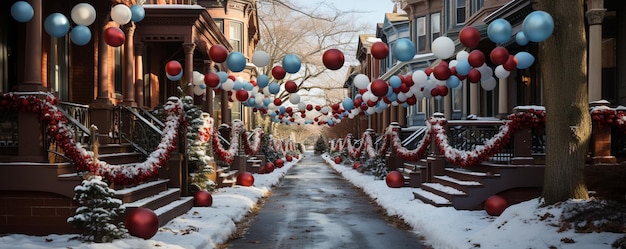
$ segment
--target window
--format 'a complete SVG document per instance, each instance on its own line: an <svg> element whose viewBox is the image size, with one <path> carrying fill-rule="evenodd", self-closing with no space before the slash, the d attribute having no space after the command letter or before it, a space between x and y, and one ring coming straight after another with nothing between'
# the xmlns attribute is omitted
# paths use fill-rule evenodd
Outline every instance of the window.
<svg viewBox="0 0 626 249"><path fill-rule="evenodd" d="M116 94L116 97L121 96L122 92L123 71L122 70L122 55L121 46L119 46L114 48L114 90Z"/></svg>
<svg viewBox="0 0 626 249"><path fill-rule="evenodd" d="M437 38L441 36L441 14L439 13L435 13L431 14L431 41L433 41Z"/></svg>
<svg viewBox="0 0 626 249"><path fill-rule="evenodd" d="M224 33L224 19L214 19L214 21L218 27L220 31L221 31L223 35Z"/></svg>
<svg viewBox="0 0 626 249"><path fill-rule="evenodd" d="M450 27L458 26L459 25L463 25L465 22L466 16L465 12L466 8L466 5L465 0L448 0L449 21Z"/></svg>
<svg viewBox="0 0 626 249"><path fill-rule="evenodd" d="M426 35L426 18L424 17L420 17L416 19L417 42L417 50L420 51L425 51L426 49L426 42L427 44Z"/></svg>
<svg viewBox="0 0 626 249"><path fill-rule="evenodd" d="M477 12L482 8L484 4L484 0L471 0L470 3L470 16Z"/></svg>
<svg viewBox="0 0 626 249"><path fill-rule="evenodd" d="M242 33L243 27L243 23L241 22L234 21L230 21L229 30L229 36L230 40L229 41L234 51L242 52L243 50L243 46L242 42L243 32Z"/></svg>

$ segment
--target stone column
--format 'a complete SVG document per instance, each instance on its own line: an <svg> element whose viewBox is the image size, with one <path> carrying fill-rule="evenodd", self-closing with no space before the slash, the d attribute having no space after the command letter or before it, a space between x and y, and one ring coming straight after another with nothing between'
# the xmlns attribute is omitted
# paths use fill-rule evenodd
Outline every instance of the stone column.
<svg viewBox="0 0 626 249"><path fill-rule="evenodd" d="M187 96L194 96L193 89L193 55L195 48L195 44L193 43L183 43L184 52L185 54L184 75L183 77L186 82L186 88Z"/></svg>
<svg viewBox="0 0 626 249"><path fill-rule="evenodd" d="M469 100L470 106L470 107L468 115L470 114L479 115L479 96L479 84L477 83L469 83L470 101Z"/></svg>
<svg viewBox="0 0 626 249"><path fill-rule="evenodd" d="M617 162L615 156L611 155L611 126L605 123L598 121L592 119L592 129L591 144L593 155L592 160L593 164L613 164ZM595 102L594 104L590 105L591 107L600 106L604 106L608 105L608 102Z"/></svg>
<svg viewBox="0 0 626 249"><path fill-rule="evenodd" d="M444 114L446 119L451 119L452 115L452 91L454 90L450 89L449 88L449 93L441 99L444 101Z"/></svg>
<svg viewBox="0 0 626 249"><path fill-rule="evenodd" d="M526 126L518 129L513 135L513 157L511 160L511 164L516 165L534 165L534 158L532 155L532 128ZM517 109L517 108L513 111L516 113L522 113L528 111L523 109Z"/></svg>
<svg viewBox="0 0 626 249"><path fill-rule="evenodd" d="M508 82L507 78L502 78L504 79L499 79L498 85L499 89L498 94L498 115L502 117L506 117L507 116L509 112L508 105Z"/></svg>
<svg viewBox="0 0 626 249"><path fill-rule="evenodd" d="M231 117L231 113L229 108L228 107L229 102L227 93L225 93L227 92L223 90L220 92L221 112L222 120L221 120L223 124L228 124L230 125L232 120Z"/></svg>
<svg viewBox="0 0 626 249"><path fill-rule="evenodd" d="M123 103L121 104L132 106L136 106L135 98L134 73L134 36L135 26L132 22L122 27L126 35L124 46L123 57Z"/></svg>
<svg viewBox="0 0 626 249"><path fill-rule="evenodd" d="M214 90L211 88L207 87L206 89L205 96L205 104L204 106L207 113L209 113L213 118L213 102ZM204 69L204 73L206 74L214 71L212 69L213 62L210 60L205 60L204 63L205 68Z"/></svg>
<svg viewBox="0 0 626 249"><path fill-rule="evenodd" d="M109 97L109 86L111 81L108 63L110 58L109 47L104 40L103 35L93 36L98 38L97 43L98 47L97 52L98 60L97 64L98 72L97 95L94 101L90 104L89 113L92 124L96 125L103 136L99 137L98 141L101 145L108 144L112 141L108 135L108 134L113 131L113 127L112 123L113 117L113 105ZM99 31L99 35L103 33L109 23L108 19L103 18Z"/></svg>
<svg viewBox="0 0 626 249"><path fill-rule="evenodd" d="M389 144L388 150L386 154L386 160L387 167L389 171L397 170L398 168L403 167L404 161L403 159L399 158L395 152L395 149L393 145L392 137L388 137L389 141L390 145ZM396 122L391 122L390 126L393 132L397 132L399 135L401 131L401 129L400 125Z"/></svg>
<svg viewBox="0 0 626 249"><path fill-rule="evenodd" d="M43 85L42 80L42 15L42 0L31 0L30 2L34 12L32 19L26 23L26 36L25 43L26 41L24 74L24 81L18 84L17 91L30 91L34 92L42 91L46 91L46 89Z"/></svg>
<svg viewBox="0 0 626 249"><path fill-rule="evenodd" d="M589 9L586 13L587 20L589 24L589 42L588 83L589 101L596 101L602 99L602 21L605 15L606 9L602 9L602 1L591 1L597 3L598 6L592 6L597 8Z"/></svg>
<svg viewBox="0 0 626 249"><path fill-rule="evenodd" d="M138 107L144 107L144 90L143 69L143 56L142 58L143 53L144 43L142 42L137 42L134 47L135 61L135 100Z"/></svg>

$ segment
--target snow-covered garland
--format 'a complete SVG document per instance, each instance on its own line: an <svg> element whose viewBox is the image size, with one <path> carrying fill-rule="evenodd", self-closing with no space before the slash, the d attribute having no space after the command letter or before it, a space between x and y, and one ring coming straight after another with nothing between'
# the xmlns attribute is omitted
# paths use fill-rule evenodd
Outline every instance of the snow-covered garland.
<svg viewBox="0 0 626 249"><path fill-rule="evenodd" d="M607 106L598 106L592 108L591 113L591 117L594 122L595 120L597 124L601 126L606 125L612 126L620 129L624 133L626 134L626 108L622 107L615 108L611 108Z"/></svg>
<svg viewBox="0 0 626 249"><path fill-rule="evenodd" d="M243 139L245 153L250 156L254 155L258 153L260 149L261 139L263 132L264 131L260 128L256 128L251 132L253 133L252 138L253 142L251 145L248 139L249 133L247 132L243 134L242 135L242 141Z"/></svg>
<svg viewBox="0 0 626 249"><path fill-rule="evenodd" d="M230 145L228 150L224 149L219 140L218 133L217 131L214 132L212 142L213 148L216 154L219 158L221 160L227 164L232 164L234 160L235 155L237 154L238 146L239 146L238 142L238 138L240 137L243 130L243 122L237 119L232 121L232 128L230 134Z"/></svg>
<svg viewBox="0 0 626 249"><path fill-rule="evenodd" d="M35 95L16 95L12 93L9 93L0 95L0 110L4 110L26 112L38 113L40 120L48 123L47 133L64 152L67 157L71 159L74 163L78 172L88 171L95 175L100 175L110 183L119 184L133 184L141 182L154 176L158 173L158 168L165 164L169 160L170 152L176 147L176 140L177 130L183 115L182 104L180 100L174 97L169 99L165 107L167 115L163 136L159 145L149 156L144 162L134 165L112 165L102 161L94 160L94 153L85 149L82 144L76 142L73 138L73 131L67 124L67 120L62 113L56 106L59 102L58 98L48 93L35 93L41 96L47 96L43 99Z"/></svg>
<svg viewBox="0 0 626 249"><path fill-rule="evenodd" d="M398 131L393 131L391 135L392 137L393 146L395 150L396 155L402 159L408 161L416 161L424 157L427 151L431 139L432 127L430 127L430 123L427 124L428 127L423 137L420 141L415 149L409 150L403 146L402 146L400 137L397 132Z"/></svg>

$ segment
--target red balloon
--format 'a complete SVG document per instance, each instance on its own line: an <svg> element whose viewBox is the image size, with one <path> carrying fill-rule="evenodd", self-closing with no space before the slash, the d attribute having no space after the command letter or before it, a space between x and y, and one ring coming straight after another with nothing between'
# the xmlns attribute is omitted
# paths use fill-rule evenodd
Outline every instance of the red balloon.
<svg viewBox="0 0 626 249"><path fill-rule="evenodd" d="M307 104L306 106L306 110L310 111L313 110L313 105L311 104Z"/></svg>
<svg viewBox="0 0 626 249"><path fill-rule="evenodd" d="M357 163L356 161L353 165L353 169L357 169L361 167L361 163L357 161Z"/></svg>
<svg viewBox="0 0 626 249"><path fill-rule="evenodd" d="M436 88L438 88L439 95L442 96L446 96L448 94L449 90L449 88L445 85L437 85Z"/></svg>
<svg viewBox="0 0 626 249"><path fill-rule="evenodd" d="M508 201L507 203L506 199L501 196L497 195L491 195L485 202L484 207L486 211L489 215L495 216L499 216L508 206Z"/></svg>
<svg viewBox="0 0 626 249"><path fill-rule="evenodd" d="M252 186L254 183L254 177L252 173L248 172L242 172L238 174L237 179L237 184L243 186Z"/></svg>
<svg viewBox="0 0 626 249"><path fill-rule="evenodd" d="M280 159L277 159L274 161L274 165L279 168L282 168L284 166L284 162L283 160L279 158Z"/></svg>
<svg viewBox="0 0 626 249"><path fill-rule="evenodd" d="M334 162L337 164L341 163L342 162L342 158L338 156L334 158Z"/></svg>
<svg viewBox="0 0 626 249"><path fill-rule="evenodd" d="M435 97L436 96L440 96L440 89L437 87L433 87L435 88L431 89L431 96Z"/></svg>
<svg viewBox="0 0 626 249"><path fill-rule="evenodd" d="M214 88L218 86L220 82L220 78L219 77L216 73L210 72L209 72L204 75L204 82L208 88L209 87Z"/></svg>
<svg viewBox="0 0 626 249"><path fill-rule="evenodd" d="M125 43L125 35L123 31L120 28L116 27L108 27L104 32L104 39L107 44L113 47L118 47Z"/></svg>
<svg viewBox="0 0 626 249"><path fill-rule="evenodd" d="M433 69L429 67L427 67L424 71L427 76L430 76L433 71Z"/></svg>
<svg viewBox="0 0 626 249"><path fill-rule="evenodd" d="M466 47L470 48L470 49L474 48L479 44L480 40L480 34L478 30L474 27L470 26L465 26L459 33L459 39L462 44Z"/></svg>
<svg viewBox="0 0 626 249"><path fill-rule="evenodd" d="M220 63L225 62L227 58L229 53L228 49L224 46L220 44L217 44L210 47L209 52L209 58L215 62Z"/></svg>
<svg viewBox="0 0 626 249"><path fill-rule="evenodd" d="M243 102L247 100L248 100L249 95L247 90L243 89L238 89L240 90L237 90L235 94L236 94L236 98L239 102Z"/></svg>
<svg viewBox="0 0 626 249"><path fill-rule="evenodd" d="M416 99L415 95L410 96L412 97L407 98L405 102L410 105L415 105L417 102L417 97Z"/></svg>
<svg viewBox="0 0 626 249"><path fill-rule="evenodd" d="M381 97L386 96L386 95L388 91L388 86L386 82L384 80L380 79L375 79L371 84L371 90L372 94L378 97Z"/></svg>
<svg viewBox="0 0 626 249"><path fill-rule="evenodd" d="M275 98L273 102L275 104L273 105L280 106L282 104L282 100L279 98Z"/></svg>
<svg viewBox="0 0 626 249"><path fill-rule="evenodd" d="M286 73L285 69L281 66L277 66L279 65L273 67L271 72L273 77L278 80L280 80L284 78L286 74Z"/></svg>
<svg viewBox="0 0 626 249"><path fill-rule="evenodd" d="M366 104L368 107L372 107L376 106L377 102L378 101L367 100Z"/></svg>
<svg viewBox="0 0 626 249"><path fill-rule="evenodd" d="M288 106L287 108L286 106L286 112L290 114L292 114L293 110L293 108Z"/></svg>
<svg viewBox="0 0 626 249"><path fill-rule="evenodd" d="M201 191L197 191L194 195L194 206L201 207L209 207L212 205L213 201L213 199L211 193L206 190L199 190Z"/></svg>
<svg viewBox="0 0 626 249"><path fill-rule="evenodd" d="M171 76L175 76L179 74L182 70L182 64L177 61L173 60L166 63L165 68L166 73ZM219 76L218 79L219 81Z"/></svg>
<svg viewBox="0 0 626 249"><path fill-rule="evenodd" d="M480 81L481 75L480 71L478 69L472 68L469 73L468 72L467 78L470 83L477 83Z"/></svg>
<svg viewBox="0 0 626 249"><path fill-rule="evenodd" d="M516 69L517 65L517 60L513 55L509 55L509 56L507 60L503 65L503 68L507 70L507 71L511 71L515 69Z"/></svg>
<svg viewBox="0 0 626 249"><path fill-rule="evenodd" d="M317 105L316 104L315 109L316 111L320 111L321 110L321 106Z"/></svg>
<svg viewBox="0 0 626 249"><path fill-rule="evenodd" d="M322 58L323 62L323 63L328 69L335 70L339 69L343 66L344 62L344 55L340 50L336 49L330 49L326 51L325 51Z"/></svg>
<svg viewBox="0 0 626 249"><path fill-rule="evenodd" d="M482 66L485 62L485 57L481 50L474 50L469 53L468 60L469 64L474 67L478 67Z"/></svg>
<svg viewBox="0 0 626 249"><path fill-rule="evenodd" d="M498 46L492 50L490 54L490 58L491 62L497 65L500 65L505 63L509 58L509 53L507 49L501 46Z"/></svg>
<svg viewBox="0 0 626 249"><path fill-rule="evenodd" d="M383 59L387 57L389 53L389 49L387 45L383 42L376 42L374 43L373 43L370 50L372 55L375 59Z"/></svg>
<svg viewBox="0 0 626 249"><path fill-rule="evenodd" d="M287 161L290 162L294 159L293 158L291 155L287 155L286 158Z"/></svg>
<svg viewBox="0 0 626 249"><path fill-rule="evenodd" d="M447 80L451 75L451 71L449 67L445 65L440 65L442 64L438 65L433 69L433 73L436 79L441 80Z"/></svg>
<svg viewBox="0 0 626 249"><path fill-rule="evenodd" d="M410 88L408 84L404 83L403 82L399 88L400 91L404 93L406 93L410 91Z"/></svg>
<svg viewBox="0 0 626 249"><path fill-rule="evenodd" d="M133 210L126 216L124 224L129 233L133 236L145 239L150 239L157 233L159 226L158 222L158 218L155 212L147 208L140 207Z"/></svg>
<svg viewBox="0 0 626 249"><path fill-rule="evenodd" d="M290 80L286 82L285 83L284 87L286 91L290 93L294 93L296 92L298 87L296 83L294 81Z"/></svg>
<svg viewBox="0 0 626 249"><path fill-rule="evenodd" d="M385 180L388 187L395 188L399 188L404 186L404 177L399 171L395 171L395 170L388 173Z"/></svg>

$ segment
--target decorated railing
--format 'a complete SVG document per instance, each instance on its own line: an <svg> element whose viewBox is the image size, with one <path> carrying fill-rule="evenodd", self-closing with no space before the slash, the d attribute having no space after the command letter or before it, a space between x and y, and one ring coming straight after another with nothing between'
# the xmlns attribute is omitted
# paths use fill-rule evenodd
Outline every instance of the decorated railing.
<svg viewBox="0 0 626 249"><path fill-rule="evenodd" d="M113 124L116 142L121 143L131 143L136 150L147 156L159 143L163 134L163 126L159 126L160 124L146 118L138 112L136 108L120 105L115 108L113 118L114 123Z"/></svg>

